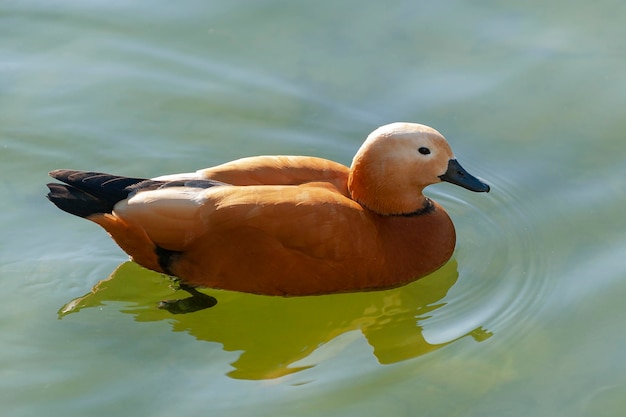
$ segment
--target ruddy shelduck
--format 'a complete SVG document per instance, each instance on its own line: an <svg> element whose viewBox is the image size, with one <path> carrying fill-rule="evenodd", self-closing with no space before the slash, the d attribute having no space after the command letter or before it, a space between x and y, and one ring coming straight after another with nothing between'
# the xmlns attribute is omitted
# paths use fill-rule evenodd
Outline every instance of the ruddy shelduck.
<svg viewBox="0 0 626 417"><path fill-rule="evenodd" d="M195 172L144 179L70 170L54 170L49 175L66 184L50 183L48 198L60 209L100 224L135 262L149 269L177 277L189 287L206 287L269 295L300 296L390 288L408 283L435 271L449 260L455 247L455 229L443 207L421 193L426 186L446 181L476 192L489 192L489 186L463 169L456 159L445 138L433 128L413 123L393 123L378 128L369 135L354 157L350 168L326 159L302 156L261 156L245 158Z"/></svg>

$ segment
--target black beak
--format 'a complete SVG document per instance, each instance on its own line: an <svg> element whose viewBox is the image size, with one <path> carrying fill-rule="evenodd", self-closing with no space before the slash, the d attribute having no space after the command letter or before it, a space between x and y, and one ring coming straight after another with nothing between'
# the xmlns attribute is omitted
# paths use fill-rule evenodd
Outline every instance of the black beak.
<svg viewBox="0 0 626 417"><path fill-rule="evenodd" d="M450 159L448 165L447 171L442 175L438 177L443 181L449 182L475 192L490 192L490 186L481 180L471 175L458 163L456 159Z"/></svg>

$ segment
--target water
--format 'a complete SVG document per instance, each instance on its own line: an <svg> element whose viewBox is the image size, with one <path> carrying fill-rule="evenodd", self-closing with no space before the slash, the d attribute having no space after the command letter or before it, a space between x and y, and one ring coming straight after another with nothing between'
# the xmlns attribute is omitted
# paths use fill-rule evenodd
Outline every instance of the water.
<svg viewBox="0 0 626 417"><path fill-rule="evenodd" d="M616 416L626 408L626 339L622 333L626 288L625 143L626 66L623 21L626 6L619 2L490 2L479 5L464 1L365 3L352 1L303 3L241 0L233 2L148 3L39 1L4 2L0 7L0 193L0 272L3 297L0 331L0 400L5 416L159 415L446 416ZM464 167L492 184L491 194L474 194L446 184L429 187L428 194L445 206L455 222L459 242L452 261L435 274L402 288L380 292L286 299L211 291L221 301L213 309L176 317L154 307L159 300L181 295L169 279L136 267L96 226L60 212L44 200L47 171L56 168L94 169L133 176L154 176L210 166L242 156L279 153L323 156L348 164L364 137L378 125L399 120L427 123L446 135Z"/></svg>

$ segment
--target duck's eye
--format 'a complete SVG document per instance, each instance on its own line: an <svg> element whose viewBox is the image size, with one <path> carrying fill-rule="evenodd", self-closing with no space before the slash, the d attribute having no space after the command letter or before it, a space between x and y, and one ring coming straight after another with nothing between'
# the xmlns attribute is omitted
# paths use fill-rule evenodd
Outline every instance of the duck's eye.
<svg viewBox="0 0 626 417"><path fill-rule="evenodd" d="M430 149L426 147L420 147L418 150L420 154L425 155L427 155L431 153Z"/></svg>

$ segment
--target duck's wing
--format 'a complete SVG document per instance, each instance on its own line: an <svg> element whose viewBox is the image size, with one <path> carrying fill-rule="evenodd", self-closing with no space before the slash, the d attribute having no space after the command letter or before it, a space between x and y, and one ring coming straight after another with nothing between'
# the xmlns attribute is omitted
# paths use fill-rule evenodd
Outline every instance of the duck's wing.
<svg viewBox="0 0 626 417"><path fill-rule="evenodd" d="M155 178L155 180L210 179L236 185L297 185L314 182L326 182L333 185L342 194L347 195L347 180L349 171L348 167L333 161L321 158L302 156L257 156L239 159L192 173L169 175Z"/></svg>
<svg viewBox="0 0 626 417"><path fill-rule="evenodd" d="M276 284L276 280L288 280L306 276L310 277L306 285L316 286L315 279L341 275L355 275L365 267L362 259L373 260L380 251L376 228L359 205L336 191L332 186L314 185L296 186L232 186L195 190L176 187L142 192L116 205L114 213L124 224L133 225L144 233L154 245L167 251L158 261L164 271L180 277L190 284L262 293L295 293L280 288L287 288L288 282ZM337 284L345 290L356 284L346 281ZM138 258L128 246L125 250L139 262ZM122 240L109 230L118 243ZM254 285L267 285L263 289ZM337 270L348 271L343 274Z"/></svg>
<svg viewBox="0 0 626 417"><path fill-rule="evenodd" d="M363 209L356 203L336 191L333 186L321 182L313 185L289 186L230 186L210 188L170 187L139 192L115 205L114 214L127 222L139 225L157 245L170 250L183 251L194 245L200 245L199 239L217 239L216 234L248 230L252 233L262 233L277 239L289 247L305 247L326 240L333 235L348 238L356 233L351 227L356 219L364 219Z"/></svg>

